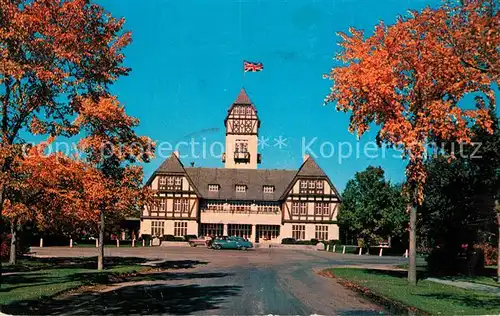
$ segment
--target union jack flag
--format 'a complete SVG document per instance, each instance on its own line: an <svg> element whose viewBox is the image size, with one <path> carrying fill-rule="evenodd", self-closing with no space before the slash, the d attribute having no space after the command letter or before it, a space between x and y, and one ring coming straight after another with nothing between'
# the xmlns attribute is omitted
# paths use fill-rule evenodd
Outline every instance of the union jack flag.
<svg viewBox="0 0 500 316"><path fill-rule="evenodd" d="M262 63L260 63L244 61L244 72L258 72L263 70L264 68Z"/></svg>

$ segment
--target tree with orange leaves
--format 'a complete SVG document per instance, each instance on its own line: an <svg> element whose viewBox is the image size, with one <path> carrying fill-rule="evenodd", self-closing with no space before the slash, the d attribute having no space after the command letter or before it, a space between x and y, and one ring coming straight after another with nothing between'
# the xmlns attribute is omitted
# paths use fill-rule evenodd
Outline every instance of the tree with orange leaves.
<svg viewBox="0 0 500 316"><path fill-rule="evenodd" d="M124 57L121 50L131 42L130 32L123 32L124 19L116 19L98 5L86 0L0 0L0 179L0 216L3 208L7 203L10 219L27 210L25 203L16 192L23 192L24 188L16 179L26 174L37 174L37 164L28 165L30 157L20 157L19 145L25 142L21 135L32 134L55 136L74 136L83 131L87 136L80 142L80 146L87 154L84 166L78 165L83 174L75 184L80 186L78 204L90 216L95 213L101 215L101 229L104 229L104 212L123 209L140 200L144 191L138 189L142 180L142 171L139 167L125 166L125 161L133 162L149 156L149 138L135 136L133 129L139 122L127 116L123 108L107 92L109 85L130 70L122 65ZM66 208L65 197L61 191L45 201ZM101 233L99 264L102 269L103 238ZM37 157L40 166L50 162ZM50 187L56 190L60 189L56 182ZM27 169L14 168L18 163Z"/></svg>
<svg viewBox="0 0 500 316"><path fill-rule="evenodd" d="M98 213L90 211L85 206L87 194L85 184L88 178L99 176L98 171L81 162L70 158L61 153L46 155L42 152L47 145L41 144L30 149L24 157L17 155L11 166L13 176L6 185L3 216L10 222L11 230L11 251L9 263L16 264L16 241L18 228L28 222L35 222L38 228L42 229L46 228L58 229L63 223L67 225L84 222L88 223L97 222Z"/></svg>
<svg viewBox="0 0 500 316"><path fill-rule="evenodd" d="M137 161L148 161L153 157L154 145L148 137L136 135L133 129L138 125L139 121L135 118L128 116L115 97L103 95L96 100L84 99L78 101L79 113L74 124L88 135L79 141L79 148L85 153L87 163L99 171L99 179L89 179L86 186L87 198L86 197L87 208L99 212L99 233L98 270L102 270L104 266L104 231L107 214L125 212L131 208L142 207L152 196L150 191L146 188L142 188L143 169L131 164Z"/></svg>
<svg viewBox="0 0 500 316"><path fill-rule="evenodd" d="M55 0L0 0L0 170L1 174L0 191L0 216L2 210L6 185L11 174L11 166L15 158L14 145L24 143L23 134L40 134L54 136L72 136L78 133L78 128L70 121L79 112L74 99L95 97L120 76L128 73L129 69L122 66L124 55L120 52L131 40L130 33L122 31L124 20L114 18L101 7L86 0L71 0L67 1Z"/></svg>
<svg viewBox="0 0 500 316"><path fill-rule="evenodd" d="M350 130L361 136L373 122L381 127L376 140L401 150L408 163L406 170L406 189L412 202L409 206L410 218L410 262L407 281L416 285L416 231L417 207L424 201L423 188L426 178L424 164L429 144L433 141L454 141L469 143L473 134L472 126L476 125L491 132L491 120L488 107L495 107L495 96L492 84L498 81L499 58L497 49L500 45L498 5L492 0L468 0L459 5L448 4L436 10L428 8L418 12L412 12L406 17L399 17L394 25L388 26L382 22L375 27L374 34L365 38L363 31L350 28L350 35L342 33L341 51L337 58L342 64L332 69L328 77L334 82L330 93L324 102L335 102L338 110L351 113ZM458 103L469 93L479 93L474 109L462 109Z"/></svg>

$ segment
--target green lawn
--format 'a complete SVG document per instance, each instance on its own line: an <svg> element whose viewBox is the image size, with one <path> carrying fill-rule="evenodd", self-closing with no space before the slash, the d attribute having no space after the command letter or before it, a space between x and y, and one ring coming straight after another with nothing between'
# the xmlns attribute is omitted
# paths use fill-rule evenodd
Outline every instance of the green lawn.
<svg viewBox="0 0 500 316"><path fill-rule="evenodd" d="M392 301L401 303L407 306L411 306L428 313L433 314L444 314L448 315L455 314L500 314L500 298L485 292L479 292L461 289L456 287L439 284L429 281L419 281L418 286L408 286L406 279L406 272L397 272L343 268L336 268L329 270L338 278L345 279L363 287L367 288L372 292Z"/></svg>
<svg viewBox="0 0 500 316"><path fill-rule="evenodd" d="M20 260L19 264L15 266L2 266L2 283L0 287L0 305L5 305L9 304L43 299L45 297L51 297L59 293L86 285L107 283L111 278L119 276L121 274L141 271L145 267L138 265L143 259L135 258L109 258L106 262L107 268L102 272L95 271L96 258L59 258L57 259L40 259Z"/></svg>

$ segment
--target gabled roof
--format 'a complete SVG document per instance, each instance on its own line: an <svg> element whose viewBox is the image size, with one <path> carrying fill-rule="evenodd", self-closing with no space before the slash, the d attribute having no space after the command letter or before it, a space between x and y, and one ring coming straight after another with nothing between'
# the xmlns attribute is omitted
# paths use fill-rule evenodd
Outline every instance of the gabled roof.
<svg viewBox="0 0 500 316"><path fill-rule="evenodd" d="M185 173L185 170L183 165L175 153L172 153L159 167L156 171L157 172L180 173Z"/></svg>
<svg viewBox="0 0 500 316"><path fill-rule="evenodd" d="M278 201L285 192L288 186L297 174L296 170L259 169L207 168L185 168L186 172L193 183L197 188L202 198L206 199L231 200L246 200L251 201L255 200L266 201ZM219 192L212 192L208 191L208 184L220 184ZM275 189L273 193L263 193L263 185L272 185ZM246 185L248 190L244 193L238 193L235 189L236 185Z"/></svg>
<svg viewBox="0 0 500 316"><path fill-rule="evenodd" d="M308 176L323 177L327 177L323 170L322 170L311 156L307 156L301 167L299 169L297 176L303 176L307 177Z"/></svg>

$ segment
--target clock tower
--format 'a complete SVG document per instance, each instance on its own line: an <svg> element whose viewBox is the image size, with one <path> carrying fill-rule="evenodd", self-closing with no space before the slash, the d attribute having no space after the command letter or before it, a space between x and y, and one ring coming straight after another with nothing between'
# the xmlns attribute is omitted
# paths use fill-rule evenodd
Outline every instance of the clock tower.
<svg viewBox="0 0 500 316"><path fill-rule="evenodd" d="M225 147L226 151L223 155L222 161L225 163L225 168L253 169L257 169L257 164L261 162L261 157L258 151L258 130L260 126L260 121L257 115L257 111L248 96L244 88L242 88L238 96L228 111L225 121L226 133L226 143Z"/></svg>

